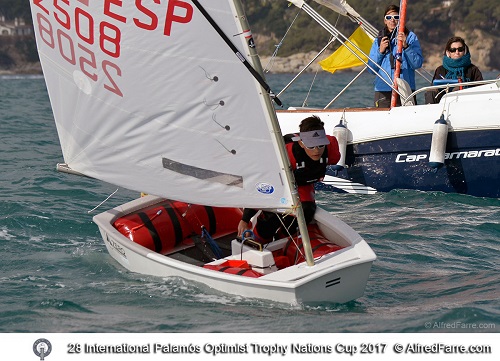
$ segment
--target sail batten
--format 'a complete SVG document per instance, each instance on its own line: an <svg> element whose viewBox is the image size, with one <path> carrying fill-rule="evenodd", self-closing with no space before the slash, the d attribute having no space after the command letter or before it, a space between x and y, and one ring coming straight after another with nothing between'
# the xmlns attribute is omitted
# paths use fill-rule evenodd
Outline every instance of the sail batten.
<svg viewBox="0 0 500 361"><path fill-rule="evenodd" d="M243 187L243 180L241 176L213 171L214 170L200 168L191 166L187 164L181 163L165 158L163 158L163 164L164 168L183 175L193 177L200 179L232 186Z"/></svg>

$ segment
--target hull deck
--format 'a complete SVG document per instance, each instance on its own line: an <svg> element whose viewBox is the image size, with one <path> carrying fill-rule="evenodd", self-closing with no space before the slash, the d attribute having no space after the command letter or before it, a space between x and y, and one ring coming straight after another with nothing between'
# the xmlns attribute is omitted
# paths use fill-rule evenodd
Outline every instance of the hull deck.
<svg viewBox="0 0 500 361"><path fill-rule="evenodd" d="M149 222L133 225L139 232L147 228L147 232L140 233L148 240L137 239L116 227L117 223L125 217L136 220L135 215L148 213L154 217L156 208L165 206L164 200L151 196L147 196L94 217L94 222L98 225L110 255L123 266L133 272L163 277L180 277L197 283L203 288L212 289L245 297L265 299L290 304L305 304L331 302L340 303L347 302L363 295L375 255L366 242L351 228L324 210L319 209L316 225L312 227L317 233L312 240L315 266L308 266L301 257L300 246L286 238L272 242L260 249L258 245L244 244L235 239L235 233L222 231L214 239L222 253L221 257L214 259L206 249L206 245L190 233L180 241L167 243L163 242L163 248L158 252L150 248L161 246L150 241L152 225L159 229L159 225L168 223L165 219L159 220L159 216ZM217 215L228 219L227 213L215 211ZM221 219L215 219L213 224L221 226ZM236 224L230 222L229 226L236 230ZM176 237L173 232L167 235ZM168 234L161 234L159 239Z"/></svg>

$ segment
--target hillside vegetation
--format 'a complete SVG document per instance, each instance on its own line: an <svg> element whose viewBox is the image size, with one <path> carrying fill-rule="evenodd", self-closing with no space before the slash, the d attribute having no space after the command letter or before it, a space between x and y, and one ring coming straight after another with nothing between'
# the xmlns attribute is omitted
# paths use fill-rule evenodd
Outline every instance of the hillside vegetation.
<svg viewBox="0 0 500 361"><path fill-rule="evenodd" d="M440 58L447 39L455 35L463 36L471 48L473 59L484 66L493 69L500 69L500 55L496 50L500 44L500 9L499 0L452 0L450 6L445 6L443 0L408 0L407 13L407 27L416 33L422 44L424 56L430 56L437 52ZM313 20L294 6L288 6L287 1L275 0L242 0L257 43L259 53L263 55L271 55L279 44L278 55L284 57L301 52L317 51L323 47L331 36ZM384 9L393 2L378 0L348 0L347 2L364 18L375 27L382 28ZM308 3L345 34L350 35L358 25L349 19L311 1ZM285 39L281 42L286 33Z"/></svg>

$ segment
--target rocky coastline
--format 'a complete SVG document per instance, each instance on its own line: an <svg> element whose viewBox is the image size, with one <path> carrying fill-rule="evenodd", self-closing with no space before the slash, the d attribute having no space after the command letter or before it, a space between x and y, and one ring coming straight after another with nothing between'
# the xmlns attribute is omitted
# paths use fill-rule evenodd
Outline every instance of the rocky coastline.
<svg viewBox="0 0 500 361"><path fill-rule="evenodd" d="M14 66L8 68L2 69L0 66L0 75L41 75L42 73L42 69L40 63L40 62L27 62L25 63L17 64Z"/></svg>
<svg viewBox="0 0 500 361"><path fill-rule="evenodd" d="M278 56L273 58L271 56L261 55L260 58L262 66L270 73L297 73L317 55L315 51L314 52L300 53L285 57ZM472 61L481 71L492 71L499 70L486 65L491 63L491 56L495 50L495 43L492 39L485 37L481 37L481 32L473 35L481 39L470 46ZM3 68L0 65L0 75L38 74L42 74L42 70L39 62L29 62L23 61L21 56L17 56L15 64L11 66ZM423 68L432 73L437 66L441 65L443 52L442 45L421 43L424 53L425 62ZM325 53L318 57L310 67L305 71L310 72L322 71L318 62L331 54L328 49ZM257 41L257 49L260 47ZM463 36L465 34L457 34Z"/></svg>
<svg viewBox="0 0 500 361"><path fill-rule="evenodd" d="M286 57L280 57L260 56L262 66L270 73L296 73L301 70L304 65L309 63L318 54L315 52L309 52L307 53L299 53ZM487 65L491 63L491 54L495 51L494 40L486 38L470 46L472 62L482 71L500 71L500 70ZM442 64L443 49L443 45L429 44L420 44L424 50L424 63L423 68L429 72L433 73L436 68ZM331 52L327 51L313 63L307 71L312 72L320 71L321 69L318 62L331 54Z"/></svg>
<svg viewBox="0 0 500 361"><path fill-rule="evenodd" d="M285 57L280 57L260 56L261 64L268 73L297 73L318 54L314 52L309 52L307 53L300 53ZM19 64L8 69L0 69L0 75L25 75L42 74L42 70L39 62L34 63L25 63ZM432 73L437 66L441 65L441 56L433 56L426 58L423 68ZM305 72L312 72L323 71L317 62L330 54L326 54L319 57ZM475 61L474 64L478 66L482 71L493 71L498 70L489 68L481 61ZM359 71L360 69L353 68L352 71Z"/></svg>

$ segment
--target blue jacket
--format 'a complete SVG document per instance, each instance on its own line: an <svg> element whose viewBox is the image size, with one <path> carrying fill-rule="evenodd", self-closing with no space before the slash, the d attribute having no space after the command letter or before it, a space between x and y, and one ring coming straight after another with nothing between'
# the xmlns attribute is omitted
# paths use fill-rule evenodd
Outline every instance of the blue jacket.
<svg viewBox="0 0 500 361"><path fill-rule="evenodd" d="M421 68L423 63L423 56L419 41L415 33L410 31L407 36L408 49L403 49L400 77L401 78L408 82L412 90L416 90L415 77L415 69ZM381 75L391 84L393 83L394 73L394 64L391 64L391 59L396 58L397 48L397 38L393 38L390 42L390 46L383 55L379 51L379 36L373 43L369 56L369 64L375 71ZM375 91L383 92L393 90L377 75L374 82L375 86ZM374 63L375 62L380 65L392 78L388 79L386 74L377 67ZM391 52L388 50L391 49L393 57L390 56Z"/></svg>

